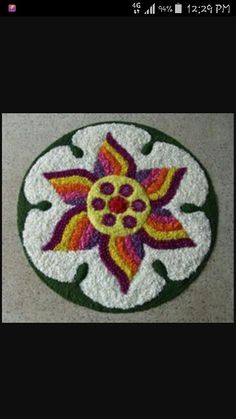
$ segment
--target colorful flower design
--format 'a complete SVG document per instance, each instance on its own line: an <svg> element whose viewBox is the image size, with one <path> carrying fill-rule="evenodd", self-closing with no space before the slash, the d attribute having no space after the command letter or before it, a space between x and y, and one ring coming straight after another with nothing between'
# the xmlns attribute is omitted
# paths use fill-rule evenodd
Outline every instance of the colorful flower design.
<svg viewBox="0 0 236 419"><path fill-rule="evenodd" d="M144 257L144 244L159 250L176 249L196 246L182 225L166 207L174 197L187 170L187 167L162 167L138 171L134 159L126 149L108 132L104 141L98 153L93 172L83 169L70 169L61 171L47 172L43 174L69 209L55 226L53 233L49 241L43 245L42 250L45 252L49 251L74 252L91 249L98 245L100 258L108 270L119 281L121 293L127 294L132 280L134 280Z"/></svg>

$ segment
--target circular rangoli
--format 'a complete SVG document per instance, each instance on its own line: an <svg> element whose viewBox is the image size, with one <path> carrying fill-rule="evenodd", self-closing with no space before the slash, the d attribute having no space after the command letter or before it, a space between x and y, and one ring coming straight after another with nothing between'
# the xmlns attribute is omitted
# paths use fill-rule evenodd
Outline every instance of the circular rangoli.
<svg viewBox="0 0 236 419"><path fill-rule="evenodd" d="M43 281L60 295L73 302L99 311L116 312L131 312L154 307L180 294L199 274L208 259L216 237L217 215L216 197L209 177L205 170L192 154L174 139L155 129L137 124L111 122L87 126L66 135L54 143L36 159L23 180L18 203L18 224L21 240L27 257L34 270Z"/></svg>

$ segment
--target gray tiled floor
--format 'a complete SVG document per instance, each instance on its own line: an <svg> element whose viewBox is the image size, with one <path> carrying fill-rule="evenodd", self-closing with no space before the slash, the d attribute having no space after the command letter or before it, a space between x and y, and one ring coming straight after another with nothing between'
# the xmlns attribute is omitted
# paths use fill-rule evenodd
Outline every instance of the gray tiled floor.
<svg viewBox="0 0 236 419"><path fill-rule="evenodd" d="M10 322L200 322L233 322L233 114L48 114L3 114L3 322ZM48 145L65 133L87 124L106 120L132 121L146 124L162 130L175 138L192 151L207 169L212 179L218 197L220 214L218 237L214 251L205 269L191 287L173 301L148 311L129 314L108 314L96 312L70 303L52 291L40 281L27 262L18 236L16 224L16 209L18 193L23 176L31 163Z"/></svg>

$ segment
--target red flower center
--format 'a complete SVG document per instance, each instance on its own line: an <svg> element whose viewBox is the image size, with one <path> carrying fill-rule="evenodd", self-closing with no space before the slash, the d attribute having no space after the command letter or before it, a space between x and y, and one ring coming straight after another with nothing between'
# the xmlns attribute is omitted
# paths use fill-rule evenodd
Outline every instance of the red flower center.
<svg viewBox="0 0 236 419"><path fill-rule="evenodd" d="M120 213L124 213L126 210L128 206L128 205L127 201L123 198L118 196L113 198L109 201L109 207L110 211L117 214Z"/></svg>

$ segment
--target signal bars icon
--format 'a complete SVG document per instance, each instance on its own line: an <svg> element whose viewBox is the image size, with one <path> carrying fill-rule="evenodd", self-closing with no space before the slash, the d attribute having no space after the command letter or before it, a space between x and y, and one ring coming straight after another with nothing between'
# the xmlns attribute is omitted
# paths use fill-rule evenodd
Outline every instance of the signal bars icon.
<svg viewBox="0 0 236 419"><path fill-rule="evenodd" d="M155 14L155 3L145 12L143 13L145 14Z"/></svg>

